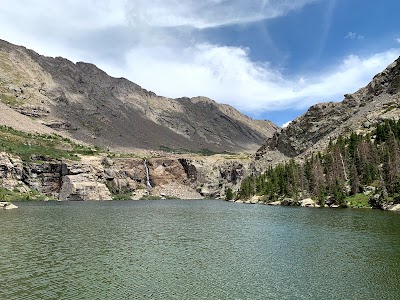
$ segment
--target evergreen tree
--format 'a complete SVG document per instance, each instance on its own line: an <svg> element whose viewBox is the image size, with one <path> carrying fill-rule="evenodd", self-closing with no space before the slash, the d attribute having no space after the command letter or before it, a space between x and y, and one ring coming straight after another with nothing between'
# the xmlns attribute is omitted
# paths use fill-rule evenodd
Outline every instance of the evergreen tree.
<svg viewBox="0 0 400 300"><path fill-rule="evenodd" d="M232 190L229 186L226 191L226 200L228 200L228 201L233 199L233 196L234 198L233 192Z"/></svg>

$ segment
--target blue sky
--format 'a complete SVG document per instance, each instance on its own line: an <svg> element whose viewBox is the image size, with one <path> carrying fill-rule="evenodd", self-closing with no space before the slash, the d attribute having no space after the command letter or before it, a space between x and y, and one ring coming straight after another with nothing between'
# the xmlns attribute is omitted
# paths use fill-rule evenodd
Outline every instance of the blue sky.
<svg viewBox="0 0 400 300"><path fill-rule="evenodd" d="M354 92L369 82L375 74L381 71L400 55L400 1L394 0L276 0L111 0L67 0L63 1L37 0L0 0L0 38L33 49L41 54L52 56L63 56L75 62L84 61L95 63L114 77L125 77L148 89L166 97L207 96L221 103L227 103L256 119L269 119L281 126L305 112L309 106L319 102L343 100L343 94Z"/></svg>

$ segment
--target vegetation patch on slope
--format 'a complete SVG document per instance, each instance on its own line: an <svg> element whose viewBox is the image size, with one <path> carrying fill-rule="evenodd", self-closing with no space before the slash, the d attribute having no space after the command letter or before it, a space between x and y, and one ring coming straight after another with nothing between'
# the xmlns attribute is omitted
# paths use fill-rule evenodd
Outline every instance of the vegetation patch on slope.
<svg viewBox="0 0 400 300"><path fill-rule="evenodd" d="M46 196L36 191L32 190L31 191L22 193L16 190L11 191L3 187L0 187L0 201L35 201L52 200Z"/></svg>
<svg viewBox="0 0 400 300"><path fill-rule="evenodd" d="M66 159L77 160L79 155L91 155L95 153L93 149L89 147L77 144L66 138L64 138L58 135L40 134L33 134L22 132L6 126L0 126L0 151L5 152L19 156L24 161L30 161L34 157L40 157L58 159Z"/></svg>

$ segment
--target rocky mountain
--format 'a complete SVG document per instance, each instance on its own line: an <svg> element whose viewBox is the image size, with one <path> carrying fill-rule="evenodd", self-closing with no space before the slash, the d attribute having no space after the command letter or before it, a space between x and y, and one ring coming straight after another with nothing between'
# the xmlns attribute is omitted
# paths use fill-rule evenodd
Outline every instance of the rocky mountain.
<svg viewBox="0 0 400 300"><path fill-rule="evenodd" d="M268 121L256 121L242 114L231 106L221 105L210 99L204 97L172 99L159 96L124 78L113 78L92 64L80 62L76 63L60 57L55 58L42 56L31 50L0 40L0 100L20 113L35 119L42 124L77 140L112 149L141 149L166 150L183 149L191 151L208 150L218 152L254 151L277 130L277 126Z"/></svg>
<svg viewBox="0 0 400 300"><path fill-rule="evenodd" d="M344 100L338 103L333 102L317 104L311 107L307 112L290 123L288 127L279 130L270 138L266 142L257 152L256 159L261 161L266 160L273 162L281 161L291 157L303 157L310 153L325 149L331 139L335 139L340 134L346 135L352 132L367 131L371 125L385 119L393 119L398 120L400 116L400 57L382 72L376 75L368 85L351 94L346 94Z"/></svg>

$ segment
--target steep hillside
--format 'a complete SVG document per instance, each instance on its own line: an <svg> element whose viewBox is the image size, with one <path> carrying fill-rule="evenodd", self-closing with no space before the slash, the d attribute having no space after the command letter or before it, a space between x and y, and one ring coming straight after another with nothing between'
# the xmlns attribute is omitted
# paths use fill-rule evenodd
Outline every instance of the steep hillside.
<svg viewBox="0 0 400 300"><path fill-rule="evenodd" d="M183 149L194 151L205 149L213 151L227 151L231 152L255 150L276 131L277 126L270 122L252 120L228 105L221 105L210 99L204 97L173 99L158 96L123 78L113 78L92 64L80 62L75 64L63 58L44 57L31 50L0 40L0 100L20 113L35 119L42 124L78 140L113 149Z"/></svg>
<svg viewBox="0 0 400 300"><path fill-rule="evenodd" d="M267 159L275 161L279 160L283 160L288 157L294 157L303 156L316 151L325 149L331 139L335 139L340 134L348 134L352 132L363 131L368 130L371 125L385 119L399 119L400 115L400 57L385 69L382 73L377 74L370 83L353 94L346 94L344 100L338 103L331 102L317 104L313 106L303 115L294 120L288 127L277 131L257 152L257 159Z"/></svg>

